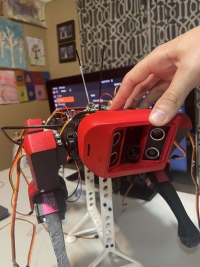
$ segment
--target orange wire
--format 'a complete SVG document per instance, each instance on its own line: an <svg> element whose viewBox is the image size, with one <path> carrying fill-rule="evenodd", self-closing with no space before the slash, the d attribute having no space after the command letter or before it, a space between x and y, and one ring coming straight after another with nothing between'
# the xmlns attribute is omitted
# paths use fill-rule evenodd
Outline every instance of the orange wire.
<svg viewBox="0 0 200 267"><path fill-rule="evenodd" d="M0 187L1 189L4 185L4 182L0 181L1 186Z"/></svg>
<svg viewBox="0 0 200 267"><path fill-rule="evenodd" d="M25 133L25 129L21 131L20 135L20 139L23 138L23 137Z"/></svg>
<svg viewBox="0 0 200 267"><path fill-rule="evenodd" d="M16 210L16 213L23 216L30 216L31 213L30 212L26 214L19 212ZM21 172L23 176L28 185L29 185L29 182L26 177L21 168L20 169L20 174ZM12 193L11 202L11 208L13 205L13 195ZM22 155L21 154L20 159L25 156L26 155ZM14 191L13 192L14 194Z"/></svg>
<svg viewBox="0 0 200 267"><path fill-rule="evenodd" d="M196 211L198 223L199 228L200 228L200 224L199 207L199 187L197 182L194 176L195 159L195 143L193 138L191 134L192 133L188 133L188 135L190 139L192 145L192 149L191 166L191 177L193 182L195 186L196 192Z"/></svg>
<svg viewBox="0 0 200 267"><path fill-rule="evenodd" d="M14 219L17 220L21 220L29 223L33 225L33 231L31 241L29 252L28 256L27 265L28 266L30 266L30 262L32 254L33 247L35 239L36 233L36 225L29 221L20 217ZM5 228L6 227L12 223L10 222L8 223L2 227L0 229L1 230Z"/></svg>
<svg viewBox="0 0 200 267"><path fill-rule="evenodd" d="M173 159L177 160L182 159L186 157L186 152L181 145L180 145L175 141L174 140L174 144L183 154L183 156L178 156Z"/></svg>
<svg viewBox="0 0 200 267"><path fill-rule="evenodd" d="M68 121L66 121L62 128L60 132L60 136L62 134L64 130L67 125L71 120L70 118Z"/></svg>
<svg viewBox="0 0 200 267"><path fill-rule="evenodd" d="M0 228L0 231L7 227L7 226L11 224L11 222L8 223ZM23 217L24 216L21 216L19 217L14 218L17 220ZM35 215L30 215L30 217L35 217ZM28 222L29 222L29 221L28 220Z"/></svg>
<svg viewBox="0 0 200 267"><path fill-rule="evenodd" d="M126 200L125 199L127 196L132 187L133 187L134 183L131 183L124 195L122 200L122 204L123 206L128 204L123 202Z"/></svg>
<svg viewBox="0 0 200 267"><path fill-rule="evenodd" d="M18 160L25 156L26 155L20 155L21 153L21 151L23 147L23 141L22 141L19 147L13 162L10 169L9 174L9 179L13 192L13 194L11 198L11 207L13 207L13 199L14 195L15 187L12 180L12 175L15 167L18 162ZM28 216L31 214L27 213L29 214L24 214L16 211L16 213L24 216Z"/></svg>
<svg viewBox="0 0 200 267"><path fill-rule="evenodd" d="M14 191L14 185L12 181L12 176L13 172L18 160L18 158L21 152L23 146L23 142L20 143L22 144L20 144L14 159L10 169L9 172L9 180L12 188Z"/></svg>
<svg viewBox="0 0 200 267"><path fill-rule="evenodd" d="M29 221L25 219L20 218L16 218L16 212L17 202L19 190L20 175L21 171L20 166L20 161L23 156L23 155L19 157L18 158L17 162L16 179L14 189L13 199L13 203L11 215L11 244L12 258L12 262L15 263L16 263L16 257L15 238L15 219L17 219L25 221L31 223L33 226L33 230L31 242L29 250L28 259L28 266L30 266L30 262L35 238L36 230L36 228L34 224Z"/></svg>
<svg viewBox="0 0 200 267"><path fill-rule="evenodd" d="M15 189L12 179L13 172L19 159L20 157L20 159L25 156L25 154L21 155L21 151L23 150L23 141L25 140L22 140L21 144L20 144L14 159L9 172L9 179L13 192L13 194L11 198L11 207L13 207L13 202L12 204L14 192ZM20 172L21 172L27 184L29 184L29 182L26 177L24 173L21 169L20 167ZM24 216L30 216L30 213L24 214L17 211L15 212L18 214ZM25 130L23 130L20 135L20 139L21 138L24 136L25 132Z"/></svg>
<svg viewBox="0 0 200 267"><path fill-rule="evenodd" d="M12 261L14 263L16 263L16 257L15 240L15 225L16 211L17 203L19 188L20 173L20 169L19 165L20 161L21 158L18 158L17 165L16 179L14 189L13 199L13 203L11 215L11 243Z"/></svg>
<svg viewBox="0 0 200 267"><path fill-rule="evenodd" d="M20 163L20 154L23 147L23 140L20 144L14 159L10 169L9 172L9 179L13 192L13 204L12 201L12 197L11 200L11 205L12 209L11 214L11 243L12 261L14 263L16 263L16 259L15 240L15 233L14 235L15 229L15 224L16 210L18 194L19 186L19 167L20 169L18 162ZM14 184L12 180L12 174L17 163L16 181L14 186ZM22 137L25 131L25 130L23 130L21 134Z"/></svg>
<svg viewBox="0 0 200 267"><path fill-rule="evenodd" d="M29 184L29 182L27 178L22 169L20 169L20 171L25 180L27 184L28 186ZM25 156L24 154L23 156Z"/></svg>
<svg viewBox="0 0 200 267"><path fill-rule="evenodd" d="M17 220L21 220L29 223L33 225L33 229L31 241L28 255L27 262L27 266L31 266L30 265L32 254L33 249L36 233L36 225L29 221L25 219L21 218L16 218Z"/></svg>
<svg viewBox="0 0 200 267"><path fill-rule="evenodd" d="M0 228L1 231L3 229L12 223L10 222Z"/></svg>

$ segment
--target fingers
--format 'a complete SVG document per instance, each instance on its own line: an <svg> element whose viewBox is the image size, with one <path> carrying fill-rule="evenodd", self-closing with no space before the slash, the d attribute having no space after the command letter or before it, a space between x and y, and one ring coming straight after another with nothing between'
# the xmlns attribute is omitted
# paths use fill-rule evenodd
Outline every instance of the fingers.
<svg viewBox="0 0 200 267"><path fill-rule="evenodd" d="M113 100L111 107L110 105L110 110L114 110L122 107L127 100L126 107L135 103L134 97L137 95L137 92L142 92L138 97L142 97L143 93L145 90L144 85L149 76L154 75L161 78L160 75L168 76L171 75L172 62L166 54L166 47L164 43L163 45L157 48L153 51L141 61L130 71L126 75L123 80L119 90L117 94ZM139 84L144 84L140 87L136 88ZM134 89L136 92L133 94ZM130 95L132 97L129 99ZM151 79L153 78L148 78Z"/></svg>
<svg viewBox="0 0 200 267"><path fill-rule="evenodd" d="M145 64L146 60L145 59L136 65L132 70L127 73L123 80L119 90L112 103L109 109L111 110L115 110L122 107L137 85L146 80L150 74L150 73L147 66L149 64Z"/></svg>
<svg viewBox="0 0 200 267"><path fill-rule="evenodd" d="M132 93L127 100L125 104L124 108L132 108L136 107L139 102L146 93L151 90L154 86L159 80L160 79L156 76L152 74L145 80L145 81L137 85L135 89L134 89Z"/></svg>
<svg viewBox="0 0 200 267"><path fill-rule="evenodd" d="M185 99L189 93L195 86L193 83L194 80L191 74L191 71L184 70L183 68L179 67L169 87L159 99L156 103L150 115L149 119L150 123L151 123L156 126L160 126L165 124L169 122L176 114L184 103Z"/></svg>
<svg viewBox="0 0 200 267"><path fill-rule="evenodd" d="M171 82L167 81L160 80L149 92L142 101L139 106L139 109L145 109L149 108L152 104L156 102L167 89L169 87L170 83Z"/></svg>

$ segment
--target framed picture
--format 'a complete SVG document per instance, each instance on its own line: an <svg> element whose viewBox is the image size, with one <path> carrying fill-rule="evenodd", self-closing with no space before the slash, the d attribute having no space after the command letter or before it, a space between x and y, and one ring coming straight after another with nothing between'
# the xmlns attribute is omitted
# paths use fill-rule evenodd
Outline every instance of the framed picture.
<svg viewBox="0 0 200 267"><path fill-rule="evenodd" d="M76 46L75 42L72 42L68 43L59 45L59 62L62 63L74 61L76 61Z"/></svg>
<svg viewBox="0 0 200 267"><path fill-rule="evenodd" d="M68 21L57 25L57 33L58 43L64 43L70 41L75 40L75 27L74 20L70 20L72 21Z"/></svg>

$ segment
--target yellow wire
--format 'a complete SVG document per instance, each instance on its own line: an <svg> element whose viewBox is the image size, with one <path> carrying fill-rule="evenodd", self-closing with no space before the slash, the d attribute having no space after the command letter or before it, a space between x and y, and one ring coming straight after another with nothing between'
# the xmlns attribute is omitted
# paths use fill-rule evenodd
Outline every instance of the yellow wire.
<svg viewBox="0 0 200 267"><path fill-rule="evenodd" d="M60 132L60 134L61 136L63 132L68 123L72 120L70 119L67 121L66 121L62 128Z"/></svg>
<svg viewBox="0 0 200 267"><path fill-rule="evenodd" d="M134 183L131 183L124 195L122 199L122 206L127 205L127 203L124 203L125 199L127 196L132 187L133 187Z"/></svg>

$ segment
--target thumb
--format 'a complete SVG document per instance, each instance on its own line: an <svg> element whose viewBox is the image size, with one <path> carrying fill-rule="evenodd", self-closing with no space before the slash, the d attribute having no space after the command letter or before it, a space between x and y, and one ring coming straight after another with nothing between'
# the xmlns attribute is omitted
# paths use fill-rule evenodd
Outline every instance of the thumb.
<svg viewBox="0 0 200 267"><path fill-rule="evenodd" d="M177 70L177 71L169 87L156 103L150 115L149 119L150 123L156 126L161 126L166 124L176 115L183 104L185 100L185 99L191 90L191 89L196 86L192 84L191 80L194 81L191 76L187 75L190 73L184 73Z"/></svg>

